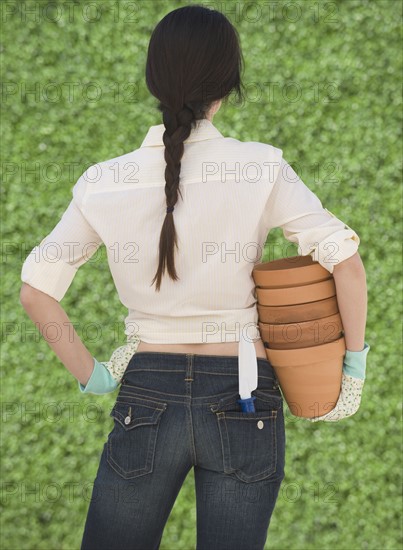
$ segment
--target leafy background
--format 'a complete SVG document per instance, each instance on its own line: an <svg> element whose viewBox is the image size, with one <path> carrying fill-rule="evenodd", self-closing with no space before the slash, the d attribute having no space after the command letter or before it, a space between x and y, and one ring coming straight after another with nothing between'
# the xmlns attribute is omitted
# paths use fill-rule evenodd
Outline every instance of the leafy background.
<svg viewBox="0 0 403 550"><path fill-rule="evenodd" d="M340 0L329 2L281 2L208 2L228 16L240 33L246 64L244 79L248 91L246 104L230 103L217 114L213 122L225 136L274 144L284 150L284 156L328 209L357 231L361 239L360 253L366 267L369 301L366 340L371 346L361 408L354 417L337 424L301 422L287 413L286 475L269 528L266 549L401 549L400 511L401 385L400 293L401 289L401 206L399 188L401 180L401 2L390 0ZM2 477L1 546L5 549L79 549L91 489L103 443L114 422L108 415L116 395L84 396L78 393L77 384L41 337L19 303L20 269L27 254L54 227L70 201L72 186L87 166L138 149L150 125L161 123L155 101L145 88L144 71L148 41L155 24L169 11L191 2L163 1L117 2L55 2L2 2L3 109L2 132L2 328ZM120 303L104 256L94 270L91 261L80 269L62 304L90 351L101 360L107 360L112 349L124 343L123 322L126 312ZM164 531L162 550L195 549L195 502L193 473L188 474ZM285 242L280 229L273 230L268 237L264 260L280 257ZM275 248L269 258L269 245Z"/></svg>

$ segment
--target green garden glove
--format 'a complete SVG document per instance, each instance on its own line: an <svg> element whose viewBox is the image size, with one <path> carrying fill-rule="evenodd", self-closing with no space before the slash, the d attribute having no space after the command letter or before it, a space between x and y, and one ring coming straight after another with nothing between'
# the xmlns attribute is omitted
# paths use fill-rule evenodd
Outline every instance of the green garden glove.
<svg viewBox="0 0 403 550"><path fill-rule="evenodd" d="M121 346L114 350L108 362L99 362L94 357L94 368L90 378L85 386L79 383L79 388L81 393L103 394L112 392L118 387L122 380L123 375L131 359L136 352L141 339L136 334L129 339L125 345Z"/></svg>
<svg viewBox="0 0 403 550"><path fill-rule="evenodd" d="M329 412L321 416L307 419L312 422L322 421L329 422L336 422L355 414L359 408L361 401L362 392L365 380L366 368L366 360L370 347L365 341L363 350L356 352L346 350L343 362L341 391L335 407Z"/></svg>

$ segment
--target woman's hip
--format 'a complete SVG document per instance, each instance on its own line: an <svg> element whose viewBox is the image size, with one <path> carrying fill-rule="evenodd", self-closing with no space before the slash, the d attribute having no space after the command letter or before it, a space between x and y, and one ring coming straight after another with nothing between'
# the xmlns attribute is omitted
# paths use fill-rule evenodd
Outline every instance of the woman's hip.
<svg viewBox="0 0 403 550"><path fill-rule="evenodd" d="M211 397L222 397L239 392L239 373L238 356L229 356L152 352L136 352L130 360L122 378L119 395L127 394L136 395L163 400L164 402L193 403L208 403ZM258 382L256 391L281 396L277 379L274 369L267 359L257 358L258 374Z"/></svg>

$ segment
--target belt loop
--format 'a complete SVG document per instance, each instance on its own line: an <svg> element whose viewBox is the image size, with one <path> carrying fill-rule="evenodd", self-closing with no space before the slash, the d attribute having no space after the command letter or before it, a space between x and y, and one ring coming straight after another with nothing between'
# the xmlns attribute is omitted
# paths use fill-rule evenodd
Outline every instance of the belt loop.
<svg viewBox="0 0 403 550"><path fill-rule="evenodd" d="M194 354L186 354L187 363L186 364L186 372L185 379L188 381L193 381L193 368Z"/></svg>

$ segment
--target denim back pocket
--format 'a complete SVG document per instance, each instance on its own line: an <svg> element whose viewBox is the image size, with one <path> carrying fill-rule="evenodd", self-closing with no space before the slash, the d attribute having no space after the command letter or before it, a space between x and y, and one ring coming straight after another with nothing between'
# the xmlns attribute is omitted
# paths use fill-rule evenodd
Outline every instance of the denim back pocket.
<svg viewBox="0 0 403 550"><path fill-rule="evenodd" d="M138 397L119 395L110 415L114 420L114 427L109 435L107 443L107 462L123 479L131 479L143 475L151 473L153 468L158 432L162 415L168 404Z"/></svg>
<svg viewBox="0 0 403 550"><path fill-rule="evenodd" d="M251 393L257 397L254 401L255 413L243 413L238 402L239 394L235 394L223 398L217 403L211 406L211 411L216 415L222 447L224 473L232 474L242 481L248 483L262 480L276 473L278 453L277 444L277 418L282 412L282 397L277 394L256 390Z"/></svg>

